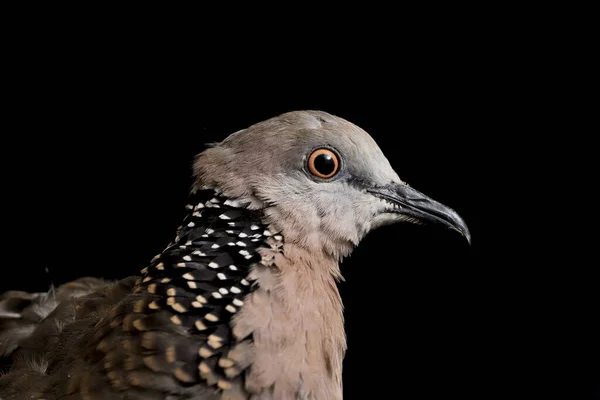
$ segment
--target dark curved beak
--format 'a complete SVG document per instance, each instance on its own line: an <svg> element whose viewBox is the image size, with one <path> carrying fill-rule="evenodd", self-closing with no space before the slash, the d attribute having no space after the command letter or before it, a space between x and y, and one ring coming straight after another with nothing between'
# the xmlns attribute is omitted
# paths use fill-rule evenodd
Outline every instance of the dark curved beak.
<svg viewBox="0 0 600 400"><path fill-rule="evenodd" d="M368 192L393 204L397 205L393 212L415 218L423 222L430 222L439 223L459 232L466 238L469 244L471 243L471 236L465 221L452 209L432 199L407 185L395 183L382 187L367 189Z"/></svg>

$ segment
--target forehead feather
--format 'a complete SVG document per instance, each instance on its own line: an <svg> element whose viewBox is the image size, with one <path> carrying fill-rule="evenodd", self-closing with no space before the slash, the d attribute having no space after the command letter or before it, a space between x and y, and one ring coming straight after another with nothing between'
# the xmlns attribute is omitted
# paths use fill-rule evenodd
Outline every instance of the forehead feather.
<svg viewBox="0 0 600 400"><path fill-rule="evenodd" d="M233 162L231 166L244 173L284 173L300 169L310 150L320 146L330 146L336 149L341 155L345 164L350 172L361 177L381 181L397 180L397 176L374 140L361 128L346 120L321 111L294 111L258 123L231 135L216 146L227 152L229 160Z"/></svg>
<svg viewBox="0 0 600 400"><path fill-rule="evenodd" d="M346 120L321 111L298 111L284 114L258 123L231 135L220 144L239 153L282 155L289 156L288 152L308 151L314 147L326 145L334 147L347 156L356 156L361 155L373 157L381 153L375 141L361 128Z"/></svg>

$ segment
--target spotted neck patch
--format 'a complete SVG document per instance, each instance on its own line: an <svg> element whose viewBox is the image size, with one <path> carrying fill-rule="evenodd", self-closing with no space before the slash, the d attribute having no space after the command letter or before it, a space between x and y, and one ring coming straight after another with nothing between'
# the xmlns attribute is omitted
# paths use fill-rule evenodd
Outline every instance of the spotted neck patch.
<svg viewBox="0 0 600 400"><path fill-rule="evenodd" d="M229 354L229 350L243 338L234 339L231 332L231 322L234 315L243 307L245 297L255 289L258 283L249 276L252 266L262 260L257 248L269 246L284 239L271 231L261 221L260 214L246 209L236 202L219 195L211 190L200 190L192 195L190 204L186 207L188 211L174 241L143 270L135 292L146 295L136 304L134 312L146 314L146 318L134 320L134 328L139 331L152 331L153 316L161 316L161 322L168 318L174 328L190 333L190 340L183 341L182 352L188 354L186 363L180 364L177 348L169 350L174 345L161 345L154 343L160 335L146 334L146 349L163 355L171 352L171 359L181 365L175 377L186 383L196 383L202 381L225 390L241 378L242 369ZM159 368L154 360L143 360L150 369ZM190 355L190 347L194 349L195 355Z"/></svg>

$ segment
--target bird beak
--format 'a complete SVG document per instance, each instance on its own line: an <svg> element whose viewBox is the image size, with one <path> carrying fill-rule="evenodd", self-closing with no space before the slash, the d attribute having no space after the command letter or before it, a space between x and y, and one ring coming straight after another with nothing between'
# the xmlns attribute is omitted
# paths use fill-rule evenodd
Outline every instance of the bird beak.
<svg viewBox="0 0 600 400"><path fill-rule="evenodd" d="M382 187L368 189L368 192L393 204L394 208L390 212L408 216L423 222L430 222L439 223L459 232L466 238L469 244L471 243L471 236L465 221L452 209L434 200L405 184L400 184L395 183Z"/></svg>

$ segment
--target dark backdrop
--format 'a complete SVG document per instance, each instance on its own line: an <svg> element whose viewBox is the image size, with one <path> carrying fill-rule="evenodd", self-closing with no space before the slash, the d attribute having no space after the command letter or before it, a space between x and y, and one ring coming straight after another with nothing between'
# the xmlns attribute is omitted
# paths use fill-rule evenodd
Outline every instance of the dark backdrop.
<svg viewBox="0 0 600 400"><path fill-rule="evenodd" d="M589 82L580 58L594 53L580 48L591 25L579 20L571 30L569 13L549 7L493 7L427 5L418 13L405 6L398 12L359 3L359 15L352 15L350 4L332 9L303 5L275 16L265 10L263 20L249 13L236 20L237 8L221 14L208 9L151 15L150 7L137 7L133 14L120 7L90 10L30 7L21 14L7 13L2 49L0 159L2 183L0 187L2 231L0 289L44 290L84 274L115 279L138 271L170 241L181 219L189 185L191 159L205 144L277 113L298 109L321 109L351 120L366 129L379 143L402 179L463 215L474 237L471 248L455 233L433 227L396 225L373 232L341 267L347 281L339 285L345 305L349 348L344 366L345 398L491 398L504 391L504 398L552 398L560 385L566 390L562 398L600 398L598 379L597 276L594 258L581 259L585 249L596 249L589 198L576 178L595 168L580 168L578 161L595 161L581 150L595 150L575 134L589 131L584 115L590 115ZM558 223L583 220L586 230L558 228ZM579 386L588 397L576 395Z"/></svg>
<svg viewBox="0 0 600 400"><path fill-rule="evenodd" d="M480 161L487 142L499 134L497 105L484 72L476 73L470 63L437 68L433 60L417 62L408 73L389 71L382 77L377 70L347 76L331 71L306 81L284 76L268 86L253 76L201 75L192 66L172 66L165 71L155 67L130 68L117 62L85 59L74 65L64 64L43 69L24 64L12 101L17 123L5 132L3 165L5 170L3 268L0 289L47 290L50 285L86 275L115 279L136 273L171 240L180 222L189 189L192 157L207 143L224 139L228 134L275 115L296 109L320 109L347 119L361 126L374 137L402 179L461 214L471 229L473 242L471 247L456 233L437 227L402 225L383 228L369 235L342 267L346 281L339 285L345 305L349 349L343 366L346 398L363 398L357 394L368 390L382 398L388 390L430 398L454 394L464 398L484 398L495 387L487 384L498 371L491 355L498 351L494 289L501 269L482 262L479 255L484 238L479 219L488 172ZM241 80L252 85L237 86Z"/></svg>

